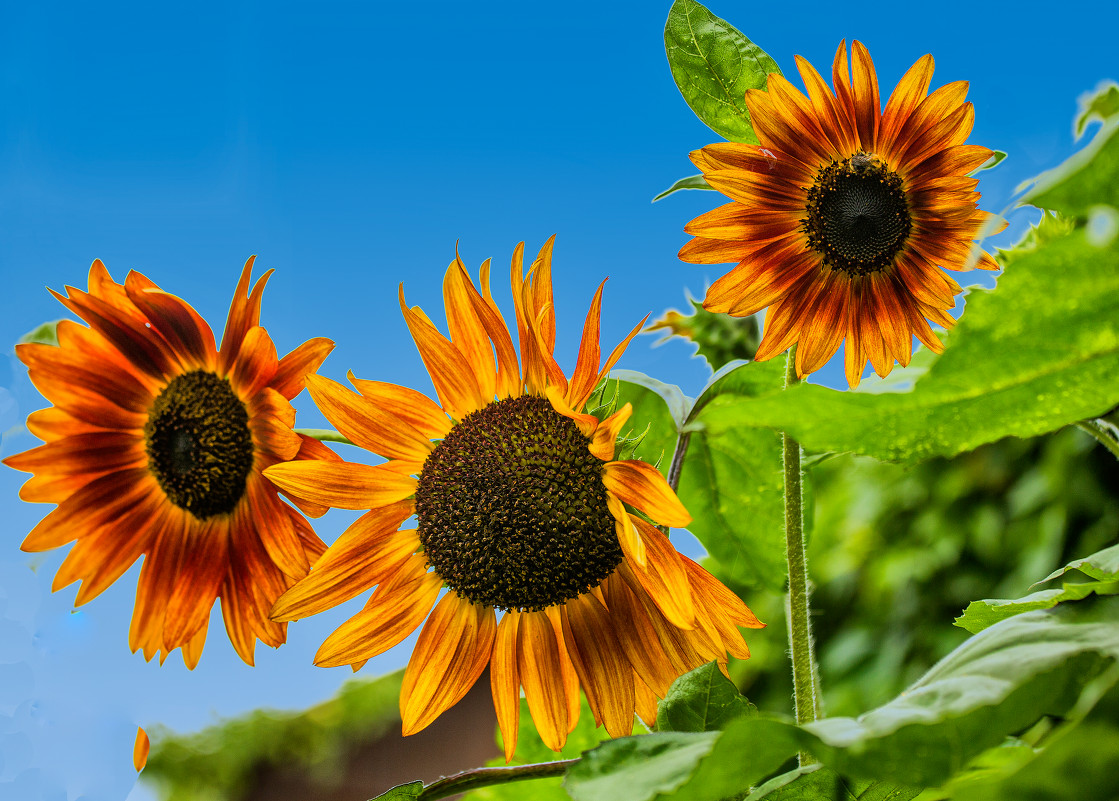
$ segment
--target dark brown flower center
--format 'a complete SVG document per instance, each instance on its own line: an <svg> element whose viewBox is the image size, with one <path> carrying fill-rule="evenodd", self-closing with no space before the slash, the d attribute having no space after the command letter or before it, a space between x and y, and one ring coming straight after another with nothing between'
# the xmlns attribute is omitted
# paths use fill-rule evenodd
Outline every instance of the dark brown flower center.
<svg viewBox="0 0 1119 801"><path fill-rule="evenodd" d="M869 275L888 268L904 245L912 227L907 199L900 177L875 156L860 151L848 158L821 168L808 192L807 215L802 221L802 228L806 232L809 246L823 257L827 265L853 276Z"/></svg>
<svg viewBox="0 0 1119 801"><path fill-rule="evenodd" d="M149 469L171 501L201 519L231 512L245 494L246 480L253 464L254 449L245 406L233 391L228 380L206 371L194 371L176 377L166 386L153 403L144 430Z"/></svg>
<svg viewBox="0 0 1119 801"><path fill-rule="evenodd" d="M623 558L602 479L603 462L588 451L588 440L570 419L556 412L545 398L528 396L499 400L465 417L429 455L420 474L415 498L419 535L428 563L451 589L472 602L505 610L534 611L575 598L591 589L612 573Z"/></svg>

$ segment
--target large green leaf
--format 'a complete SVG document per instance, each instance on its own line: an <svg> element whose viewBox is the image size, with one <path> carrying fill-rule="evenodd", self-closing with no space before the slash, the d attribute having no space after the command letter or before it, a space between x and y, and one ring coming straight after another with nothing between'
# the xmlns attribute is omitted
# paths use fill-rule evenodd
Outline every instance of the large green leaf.
<svg viewBox="0 0 1119 801"><path fill-rule="evenodd" d="M791 432L808 450L849 451L888 460L914 461L936 456L951 456L1006 436L1028 437L1055 430L1080 419L1099 416L1119 404L1119 248L1096 248L1080 228L1067 233L1033 237L1041 243L1016 252L996 291L973 291L967 309L944 354L916 382L912 392L877 395L836 391L808 383L747 398L724 392L699 415L710 436L724 436L746 427L767 426ZM1045 221L1046 230L1060 227L1058 223Z"/></svg>
<svg viewBox="0 0 1119 801"><path fill-rule="evenodd" d="M649 462L662 455L659 467L666 475L676 448L686 448L677 493L694 520L687 527L719 563L721 574L741 584L783 589L785 580L783 467L780 435L765 428L743 428L711 436L696 420L706 406L727 391L739 397L771 390L783 382L783 368L775 362L764 364L733 363L720 370L694 402L677 388L635 372L620 370L611 373L611 379L619 379L617 403L628 402L634 405L633 423L636 434L651 424L636 453Z"/></svg>
<svg viewBox="0 0 1119 801"><path fill-rule="evenodd" d="M956 620L954 624L975 633L1001 620L1023 612L1054 607L1060 602L1081 600L1092 594L1108 595L1119 594L1119 544L1070 563L1052 573L1039 583L1045 583L1076 569L1096 581L1064 583L1060 589L1042 590L1018 599L988 599L972 602Z"/></svg>
<svg viewBox="0 0 1119 801"><path fill-rule="evenodd" d="M776 62L734 27L694 0L675 0L670 10L664 33L666 52L673 77L684 99L700 119L717 133L730 141L758 143L743 96L748 88L764 88L767 74L780 72Z"/></svg>
<svg viewBox="0 0 1119 801"><path fill-rule="evenodd" d="M660 733L605 743L568 771L568 788L579 801L650 801L662 793L674 793L674 798L709 801L745 793L802 748L811 751L825 765L842 775L871 778L913 788L941 785L976 756L1046 716L1064 716L1074 709L1088 686L1119 659L1119 598L1101 598L1070 606L1019 615L996 624L968 640L893 701L857 718L828 718L800 727L788 721L769 717L743 717L729 723L721 733ZM655 775L641 778L646 759L658 757ZM908 790L886 786L880 791L903 798Z"/></svg>
<svg viewBox="0 0 1119 801"><path fill-rule="evenodd" d="M665 696L658 704L657 730L664 731L699 732L721 730L731 721L740 717L757 715L757 710L738 690L734 683L725 676L714 662L710 662L683 675L676 679Z"/></svg>
<svg viewBox="0 0 1119 801"><path fill-rule="evenodd" d="M1080 131L1090 119L1099 119L1104 123L1089 145L1056 168L1040 175L1032 189L1023 196L1022 203L1056 211L1069 216L1084 217L1097 205L1119 206L1119 147L1119 93L1114 84L1106 85L1091 99L1082 103L1084 108L1077 122Z"/></svg>

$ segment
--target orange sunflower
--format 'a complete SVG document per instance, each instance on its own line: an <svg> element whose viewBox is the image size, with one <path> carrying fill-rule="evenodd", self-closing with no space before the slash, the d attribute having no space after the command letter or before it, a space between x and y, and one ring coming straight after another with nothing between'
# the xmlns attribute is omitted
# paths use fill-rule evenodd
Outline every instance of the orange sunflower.
<svg viewBox="0 0 1119 801"><path fill-rule="evenodd" d="M825 365L846 337L845 370L850 386L857 386L868 359L880 377L890 373L895 360L905 366L910 360L913 335L938 354L944 347L927 321L949 328L956 322L949 314L961 286L941 270L999 269L992 257L973 244L995 216L976 208L978 180L968 175L994 154L988 148L964 144L974 122L973 104L965 102L967 82L954 82L928 94L934 59L926 54L904 75L882 112L874 67L867 49L855 40L850 71L845 41L840 43L833 65L834 93L807 60L796 57L808 94L807 98L778 73L768 75L767 91L748 90L745 97L760 144L717 143L690 154L709 184L735 201L693 219L684 229L695 237L679 251L682 261L704 264L737 262L737 266L709 287L703 306L710 311L745 317L769 306L757 360L767 360L797 343L795 367L801 378Z"/></svg>
<svg viewBox="0 0 1119 801"><path fill-rule="evenodd" d="M450 338L443 337L419 307L408 308L399 289L402 312L435 387L439 404L412 389L350 377L358 393L317 375L308 378L309 392L326 417L352 442L389 460L381 465L316 462L279 464L265 472L279 487L312 503L367 511L272 609L275 620L292 620L323 611L378 585L365 608L337 629L318 650L316 665L355 665L393 647L426 620L405 673L400 700L404 734L417 733L464 696L489 664L493 697L508 759L515 752L521 687L544 743L558 751L578 719L581 687L596 720L614 736L630 734L635 711L648 722L656 718L656 700L679 674L709 661L750 655L737 627L762 625L737 597L692 561L679 554L653 522L682 527L691 519L662 475L642 460L615 460L615 442L632 411L628 404L602 420L582 411L589 397L640 328L640 323L600 366L599 325L601 284L587 315L574 373L569 380L553 358L555 331L549 240L525 276L522 243L513 254L511 278L521 360L489 288L489 262L481 268L480 293L457 256L446 272L443 287ZM415 527L400 528L414 514Z"/></svg>
<svg viewBox="0 0 1119 801"><path fill-rule="evenodd" d="M46 444L3 460L10 467L35 474L20 489L22 500L59 504L29 534L21 546L24 551L45 551L77 540L54 577L54 591L82 579L74 604L81 605L97 596L144 554L129 637L131 650L142 649L146 660L181 647L186 665L193 669L201 655L215 598L220 597L226 630L239 656L251 665L257 638L275 648L284 642L287 628L267 617L272 604L326 548L302 516L279 499L276 488L261 475L266 467L286 461L339 460L329 448L292 430L296 413L289 402L334 346L328 339L311 339L280 360L268 334L259 324L261 297L270 270L249 291L252 257L243 268L219 352L209 325L185 301L164 291L140 273L130 272L124 284L115 283L100 260L92 262L88 293L67 286L67 296L51 293L90 327L64 319L57 326L58 345L22 344L16 350L37 389L55 406L31 413L26 426ZM305 512L320 516L327 508L298 501Z"/></svg>

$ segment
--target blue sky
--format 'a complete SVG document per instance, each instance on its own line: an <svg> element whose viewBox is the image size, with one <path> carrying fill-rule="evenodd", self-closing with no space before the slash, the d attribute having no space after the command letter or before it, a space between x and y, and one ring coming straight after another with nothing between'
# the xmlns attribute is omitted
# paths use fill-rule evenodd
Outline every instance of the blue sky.
<svg viewBox="0 0 1119 801"><path fill-rule="evenodd" d="M441 321L440 279L457 243L471 271L488 256L501 277L517 241L533 252L554 232L560 362L570 368L588 302L598 281L607 276L603 341L611 346L643 315L683 305L686 289L697 295L726 268L685 265L676 259L686 221L720 202L714 193L688 191L651 205L650 198L678 178L695 172L686 153L719 138L691 115L672 82L663 51L662 30L669 3L638 1L589 5L435 2L414 9L399 3L245 4L129 4L3 3L0 8L0 419L4 456L36 445L20 427L25 415L44 404L11 350L18 336L65 311L43 287L84 286L89 264L99 256L118 280L134 268L192 303L219 332L239 269L250 253L275 273L265 296L263 320L282 354L313 335L339 343L321 371L431 388L396 306L396 283L405 281L408 299ZM77 585L51 595L49 583L66 550L31 556L17 550L24 535L50 509L16 499L24 475L2 467L0 484L0 795L21 799L148 800L146 790L132 790L131 745L136 726L163 723L183 732L254 707L301 708L330 696L350 670L314 668L310 659L324 636L356 609L354 604L296 624L282 649L258 648L257 668L242 666L215 620L200 667L188 673L176 653L162 668L128 652L126 638L138 569L75 614L70 612ZM1101 3L1053 7L1016 2L995 10L971 1L913 5L872 1L854 5L714 2L711 7L767 50L796 84L793 54L802 54L826 74L839 39L861 38L874 57L884 96L914 60L931 51L938 65L933 84L969 79L977 117L972 141L1009 152L1007 162L984 176L982 207L1001 212L1018 184L1075 151L1071 125L1078 95L1119 74L1109 33L1118 19ZM697 391L707 368L680 342L652 349L653 337L639 337L620 364ZM404 664L410 641L364 668L371 677ZM315 526L330 543L354 516L334 511ZM299 426L324 424L306 397L299 398ZM996 244L1013 242L1030 217L1020 211ZM839 386L842 370L828 367L816 379Z"/></svg>

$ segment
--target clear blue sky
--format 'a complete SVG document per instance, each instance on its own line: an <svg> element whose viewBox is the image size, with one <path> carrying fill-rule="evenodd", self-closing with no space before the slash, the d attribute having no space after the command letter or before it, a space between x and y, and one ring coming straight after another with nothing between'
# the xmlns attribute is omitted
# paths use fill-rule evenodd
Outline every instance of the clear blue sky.
<svg viewBox="0 0 1119 801"><path fill-rule="evenodd" d="M85 284L89 263L99 256L119 281L133 267L190 302L220 331L239 268L250 253L276 272L265 296L263 320L282 354L311 336L328 336L339 344L321 372L339 380L345 372L430 389L397 307L396 284L404 279L409 299L442 321L440 279L457 240L470 270L490 256L501 279L517 241L534 251L554 232L560 362L569 368L593 286L608 275L603 339L610 347L644 314L682 306L685 288L697 295L725 269L677 262L684 222L720 202L714 193L686 192L652 205L649 198L693 169L686 153L718 138L694 117L676 92L665 60L661 33L669 2L637 1L593 4L459 3L189 4L3 3L0 7L0 412L3 456L37 444L20 426L27 413L44 405L11 350L18 336L65 311L43 288ZM354 604L294 625L283 649L259 648L256 669L235 657L217 616L199 669L188 673L177 653L161 668L126 649L137 568L77 614L70 611L77 585L52 595L48 586L66 551L28 556L17 545L50 507L19 503L16 494L26 475L2 467L0 490L0 796L16 799L118 801L132 791L131 745L136 725L162 723L184 732L254 707L301 708L329 697L350 672L312 667L311 657L325 635L355 610ZM1059 162L1075 149L1071 127L1078 95L1119 74L1110 37L1119 21L1103 4L1009 4L1000 12L977 2L760 4L727 0L710 5L768 51L796 84L793 54L804 55L826 74L839 39L860 38L871 50L885 96L908 66L928 51L936 57L935 85L966 78L977 110L973 141L1011 154L982 184L984 208L1002 211L1019 182ZM652 337L640 337L620 364L680 384L691 394L703 384L706 369L682 343L651 349ZM410 642L365 667L371 677L404 664ZM316 529L330 543L354 516L330 513ZM299 426L324 424L305 397L299 398ZM838 386L842 372L828 367L816 379ZM1028 217L1018 214L1003 245L1021 233Z"/></svg>

